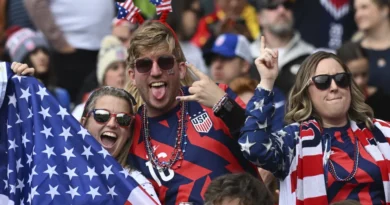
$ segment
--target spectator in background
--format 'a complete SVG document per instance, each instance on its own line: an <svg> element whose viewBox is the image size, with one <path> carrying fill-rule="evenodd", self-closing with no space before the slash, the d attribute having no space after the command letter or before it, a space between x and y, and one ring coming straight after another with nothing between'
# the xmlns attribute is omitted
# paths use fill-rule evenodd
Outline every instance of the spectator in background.
<svg viewBox="0 0 390 205"><path fill-rule="evenodd" d="M362 49L358 43L348 42L338 49L337 54L342 61L346 64L350 71L355 82L360 88L366 98L365 102L373 109L375 117L386 121L390 121L390 109L388 109L388 105L390 102L390 96L385 94L382 89L372 86L368 86L368 81L370 74L369 63L367 55L364 49Z"/></svg>
<svg viewBox="0 0 390 205"><path fill-rule="evenodd" d="M27 11L35 25L42 31L54 49L53 58L53 62L58 78L58 85L68 90L72 101L74 101L86 76L96 69L97 55L100 47L100 43L103 37L111 33L111 25L115 9L115 2L110 0L84 0L80 1L58 0L24 0Z"/></svg>
<svg viewBox="0 0 390 205"><path fill-rule="evenodd" d="M295 20L295 27L301 34L303 39L317 48L326 48L334 51L341 46L343 42L349 40L356 31L356 26L354 22L354 17L353 0L294 0L295 4L293 9Z"/></svg>
<svg viewBox="0 0 390 205"><path fill-rule="evenodd" d="M84 108L84 103L89 97L91 92L97 88L103 86L109 86L117 88L123 88L125 83L125 77L127 52L121 41L114 36L109 35L102 40L100 52L99 50L97 69L96 72L92 72L97 80L97 85L92 81L90 82L86 81L84 87L89 88L83 95L82 103L76 106L72 114L76 119L80 120L82 116L82 112Z"/></svg>
<svg viewBox="0 0 390 205"><path fill-rule="evenodd" d="M133 33L137 26L134 24L133 24L126 20L114 18L113 22L112 23L112 35L117 37L123 44L126 48L130 46L130 42L131 34Z"/></svg>
<svg viewBox="0 0 390 205"><path fill-rule="evenodd" d="M200 17L199 9L197 5L198 0L188 0L184 1L173 1L172 7L175 12L168 16L167 22L176 33L179 42L187 61L191 63L201 71L206 74L210 73L209 72L204 61L202 50L196 46L190 41L194 34L197 28Z"/></svg>
<svg viewBox="0 0 390 205"><path fill-rule="evenodd" d="M14 31L7 40L6 45L6 49L12 61L19 62L26 64L30 67L35 68L35 72L34 76L41 81L51 94L56 98L60 105L70 111L70 97L68 92L64 89L56 86L54 70L51 63L51 59L49 51L49 47L43 36L39 34L28 28L19 28L19 30L14 29Z"/></svg>
<svg viewBox="0 0 390 205"><path fill-rule="evenodd" d="M287 96L291 88L295 82L295 77L303 60L314 51L314 47L301 39L299 32L294 30L294 19L292 11L293 3L289 0L258 0L258 18L262 30L262 34L265 38L270 49L277 49L279 53L279 58L278 63L280 71L275 85L283 91L284 95ZM260 35L251 45L252 58L257 58L260 54Z"/></svg>
<svg viewBox="0 0 390 205"><path fill-rule="evenodd" d="M368 56L370 72L369 84L383 90L385 93L390 95L390 38L390 2L387 0L355 0L355 19L359 30L363 32L363 37L360 41L361 46L366 50Z"/></svg>
<svg viewBox="0 0 390 205"><path fill-rule="evenodd" d="M272 195L264 184L263 182L247 173L240 173L238 174L227 174L219 177L213 180L208 187L206 191L204 196L205 200L205 205L260 205L274 205Z"/></svg>
<svg viewBox="0 0 390 205"><path fill-rule="evenodd" d="M232 90L235 93L242 99L245 104L247 104L254 94L254 92L259 82L256 80L252 79L248 77L236 77L229 85L229 86ZM274 116L272 120L272 131L277 131L283 128L284 126L284 116L285 106L284 106L286 101L285 97L282 93L278 88L274 88L274 94L275 92L274 100L275 112Z"/></svg>
<svg viewBox="0 0 390 205"><path fill-rule="evenodd" d="M216 0L216 8L215 12L202 18L199 22L198 28L194 36L191 41L197 46L203 48L203 50L208 50L210 45L214 42L216 37L221 34L219 31L221 26L225 21L240 22L246 25L246 26L250 32L251 36L250 40L255 38L259 35L260 31L256 17L256 12L255 8L248 3L247 0L232 0L228 1L224 0Z"/></svg>

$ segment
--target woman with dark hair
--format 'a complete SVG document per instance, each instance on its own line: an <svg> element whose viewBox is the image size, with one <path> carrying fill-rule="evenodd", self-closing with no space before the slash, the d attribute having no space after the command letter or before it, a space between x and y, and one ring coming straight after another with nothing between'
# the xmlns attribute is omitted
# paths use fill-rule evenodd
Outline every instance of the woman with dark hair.
<svg viewBox="0 0 390 205"><path fill-rule="evenodd" d="M321 52L314 53L303 62L297 74L297 79L289 95L285 120L289 125L276 132L271 131L274 108L272 90L278 74L278 52L265 47L262 37L261 56L254 61L261 76L261 80L256 89L255 94L246 107L247 120L241 131L241 136L239 140L244 156L258 166L271 172L280 179L280 205L308 204L325 205L348 199L358 199L362 205L383 204L390 204L390 196L389 187L390 181L390 123L374 118L372 109L365 102L364 96L357 85L352 79L348 67L335 55L331 53Z"/></svg>
<svg viewBox="0 0 390 205"><path fill-rule="evenodd" d="M368 85L368 81L370 76L370 73L368 57L365 50L357 43L352 42L348 42L338 49L337 52L338 57L346 64L350 71L355 82L359 87L363 93L365 97L365 102L373 109L375 117L383 120L390 121L390 109L388 109L388 105L390 102L390 96L384 93L384 91L380 88Z"/></svg>
<svg viewBox="0 0 390 205"><path fill-rule="evenodd" d="M15 31L7 40L6 44L6 48L9 55L13 61L20 62L26 64L30 67L35 68L35 72L34 76L41 81L51 94L53 94L60 104L70 112L70 97L68 92L64 89L56 86L53 67L51 68L50 58L49 47L43 36L27 28L23 28Z"/></svg>

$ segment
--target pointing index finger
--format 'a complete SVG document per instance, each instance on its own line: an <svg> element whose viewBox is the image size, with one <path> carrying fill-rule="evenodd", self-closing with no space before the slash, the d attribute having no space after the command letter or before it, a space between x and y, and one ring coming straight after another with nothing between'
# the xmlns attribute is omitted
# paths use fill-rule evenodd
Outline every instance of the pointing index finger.
<svg viewBox="0 0 390 205"><path fill-rule="evenodd" d="M265 42L265 40L264 36L261 36L260 50L261 54L263 50L264 51L266 47Z"/></svg>

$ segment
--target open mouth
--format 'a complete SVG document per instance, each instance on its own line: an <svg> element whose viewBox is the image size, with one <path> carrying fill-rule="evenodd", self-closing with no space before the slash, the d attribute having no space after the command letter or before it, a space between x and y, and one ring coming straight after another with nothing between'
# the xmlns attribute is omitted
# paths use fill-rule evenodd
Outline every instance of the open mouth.
<svg viewBox="0 0 390 205"><path fill-rule="evenodd" d="M112 148L116 142L117 140L117 135L115 133L111 132L105 132L101 134L100 139L102 143L105 148Z"/></svg>
<svg viewBox="0 0 390 205"><path fill-rule="evenodd" d="M154 82L149 85L151 89L152 93L154 97L155 98L159 100L160 100L165 96L166 92L167 83L163 82Z"/></svg>

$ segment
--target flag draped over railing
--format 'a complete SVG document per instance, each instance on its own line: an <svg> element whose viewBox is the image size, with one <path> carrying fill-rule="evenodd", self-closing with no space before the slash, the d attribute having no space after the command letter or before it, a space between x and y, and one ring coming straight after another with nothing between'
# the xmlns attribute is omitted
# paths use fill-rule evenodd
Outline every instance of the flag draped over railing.
<svg viewBox="0 0 390 205"><path fill-rule="evenodd" d="M9 63L0 63L0 193L0 204L84 204L156 204L153 200L139 185L103 147L61 106L42 84L32 77L12 76Z"/></svg>

